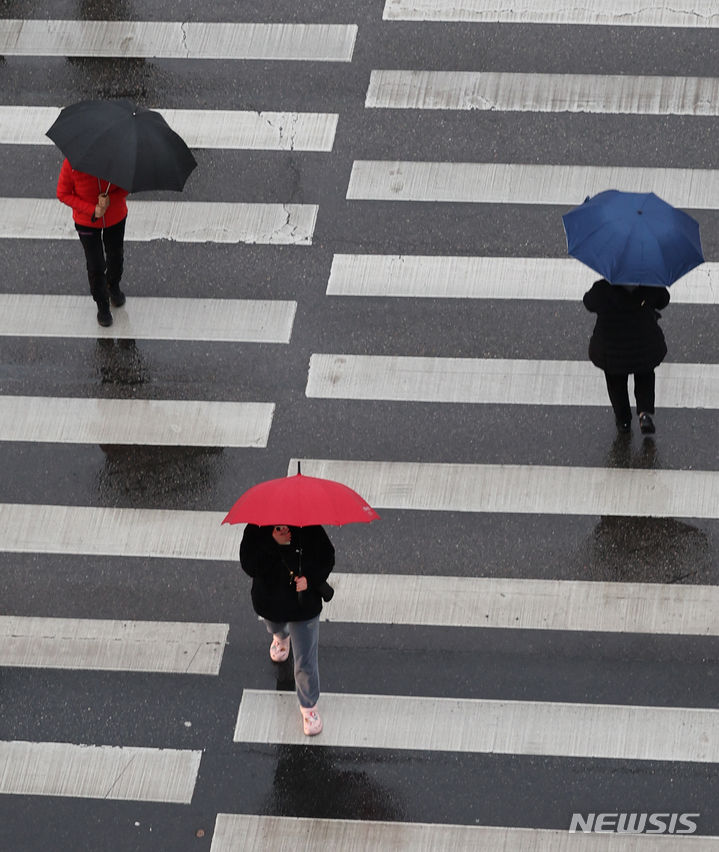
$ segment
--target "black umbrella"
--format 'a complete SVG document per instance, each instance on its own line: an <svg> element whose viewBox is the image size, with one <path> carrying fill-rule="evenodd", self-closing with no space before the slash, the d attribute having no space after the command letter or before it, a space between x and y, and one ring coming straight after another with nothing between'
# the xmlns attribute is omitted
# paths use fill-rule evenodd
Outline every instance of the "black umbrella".
<svg viewBox="0 0 719 852"><path fill-rule="evenodd" d="M64 108L46 135L55 143L70 162L73 168L96 176L130 192L149 190L182 190L187 178L197 164L190 150L180 136L172 130L159 113L122 99L84 101Z"/></svg>

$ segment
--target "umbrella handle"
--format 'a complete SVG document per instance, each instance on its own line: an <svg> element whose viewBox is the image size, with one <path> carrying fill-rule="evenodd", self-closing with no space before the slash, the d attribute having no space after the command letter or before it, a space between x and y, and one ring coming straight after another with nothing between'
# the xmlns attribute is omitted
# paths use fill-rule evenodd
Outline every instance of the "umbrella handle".
<svg viewBox="0 0 719 852"><path fill-rule="evenodd" d="M109 181L105 191L100 194L104 196L108 197L111 184ZM91 217L91 222L97 221L97 216L93 213Z"/></svg>

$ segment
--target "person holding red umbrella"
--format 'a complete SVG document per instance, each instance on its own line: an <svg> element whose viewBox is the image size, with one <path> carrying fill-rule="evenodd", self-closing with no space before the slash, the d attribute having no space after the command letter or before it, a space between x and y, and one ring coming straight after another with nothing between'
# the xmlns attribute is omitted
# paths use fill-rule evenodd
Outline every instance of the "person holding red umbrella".
<svg viewBox="0 0 719 852"><path fill-rule="evenodd" d="M328 601L334 592L326 581L334 565L334 549L321 524L369 523L379 518L377 512L356 492L342 483L327 479L302 475L298 459L296 475L267 480L252 487L238 499L223 520L223 524L246 523L240 550L241 567L252 579L252 600L255 611L264 619L273 638L269 655L274 662L284 662L293 648L295 681L306 736L318 734L322 729L322 721L317 711L319 692L318 649L319 615L322 609L322 600Z"/></svg>
<svg viewBox="0 0 719 852"><path fill-rule="evenodd" d="M329 599L331 592L327 579L334 565L335 557L334 547L322 526L312 525L302 527L279 524L260 526L249 522L245 529L240 549L241 568L252 578L251 596L254 610L262 617L272 638L269 657L278 664L288 659L291 645L294 657L294 675L305 735L312 736L321 733L322 721L317 709L320 690L318 659L319 615L322 609L322 598Z"/></svg>

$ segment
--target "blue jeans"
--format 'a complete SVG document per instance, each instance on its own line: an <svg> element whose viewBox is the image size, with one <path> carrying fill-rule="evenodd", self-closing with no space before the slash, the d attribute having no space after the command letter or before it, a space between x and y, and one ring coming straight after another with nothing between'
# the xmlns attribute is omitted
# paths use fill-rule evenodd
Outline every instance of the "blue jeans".
<svg viewBox="0 0 719 852"><path fill-rule="evenodd" d="M314 707L317 703L320 691L318 660L319 615L309 620L283 623L274 622L264 619L267 631L277 637L284 640L289 635L291 639L291 645L294 658L294 675L296 690L300 705L305 708Z"/></svg>

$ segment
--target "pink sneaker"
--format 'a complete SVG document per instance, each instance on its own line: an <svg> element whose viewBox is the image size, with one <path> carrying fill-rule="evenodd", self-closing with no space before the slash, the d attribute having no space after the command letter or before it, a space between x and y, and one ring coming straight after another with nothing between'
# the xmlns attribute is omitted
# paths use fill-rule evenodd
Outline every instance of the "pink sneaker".
<svg viewBox="0 0 719 852"><path fill-rule="evenodd" d="M273 640L270 647L270 656L273 662L282 662L286 661L289 655L291 638L288 635L285 639L281 639L273 634Z"/></svg>
<svg viewBox="0 0 719 852"><path fill-rule="evenodd" d="M316 706L312 708L300 708L302 713L303 721L304 734L308 736L313 736L318 734L322 731L323 727L322 719L319 715Z"/></svg>

